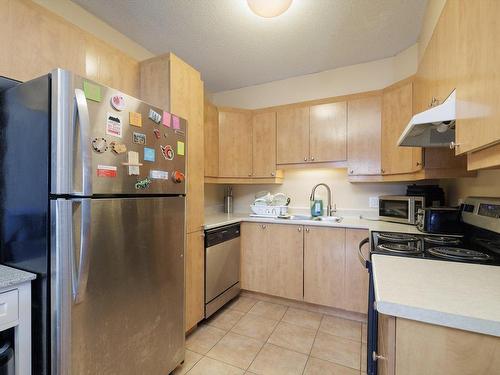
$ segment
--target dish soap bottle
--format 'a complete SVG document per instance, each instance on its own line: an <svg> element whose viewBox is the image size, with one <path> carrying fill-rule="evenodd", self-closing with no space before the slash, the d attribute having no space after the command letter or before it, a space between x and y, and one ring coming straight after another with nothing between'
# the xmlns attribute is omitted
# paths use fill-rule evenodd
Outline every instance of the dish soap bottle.
<svg viewBox="0 0 500 375"><path fill-rule="evenodd" d="M321 216L323 212L323 201L321 200L313 200L315 201L311 201L311 216L316 217Z"/></svg>

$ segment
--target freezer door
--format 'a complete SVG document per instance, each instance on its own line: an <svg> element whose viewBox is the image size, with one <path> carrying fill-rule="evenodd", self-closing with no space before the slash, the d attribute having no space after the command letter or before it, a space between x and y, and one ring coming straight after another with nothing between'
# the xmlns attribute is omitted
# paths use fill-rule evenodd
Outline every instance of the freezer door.
<svg viewBox="0 0 500 375"><path fill-rule="evenodd" d="M88 375L103 374L135 375L139 374L162 375L170 373L184 358L184 219L185 197L143 198L96 199L58 200L52 201L53 248L51 253L52 271L52 375Z"/></svg>
<svg viewBox="0 0 500 375"><path fill-rule="evenodd" d="M114 194L184 194L186 189L186 159L187 153L186 130L186 121L132 97L58 68L52 74L52 134L51 193L56 194L65 194L83 196Z"/></svg>

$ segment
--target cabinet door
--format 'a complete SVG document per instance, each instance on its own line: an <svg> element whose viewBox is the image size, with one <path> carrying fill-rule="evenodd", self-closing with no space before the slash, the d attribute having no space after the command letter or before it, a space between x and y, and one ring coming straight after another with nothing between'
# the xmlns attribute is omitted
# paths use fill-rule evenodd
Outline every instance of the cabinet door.
<svg viewBox="0 0 500 375"><path fill-rule="evenodd" d="M204 176L218 177L219 161L219 137L218 111L217 107L205 99L204 114L204 154L205 158L204 171Z"/></svg>
<svg viewBox="0 0 500 375"><path fill-rule="evenodd" d="M241 285L242 289L264 293L268 293L267 271L268 253L268 230L266 224L254 223L241 223Z"/></svg>
<svg viewBox="0 0 500 375"><path fill-rule="evenodd" d="M339 308L343 308L344 283L345 275L345 229L340 228L305 227L304 240L304 300L308 302L323 305Z"/></svg>
<svg viewBox="0 0 500 375"><path fill-rule="evenodd" d="M347 126L347 102L339 102L337 103L324 104L310 107L310 161L317 162L322 162L341 161L346 160Z"/></svg>
<svg viewBox="0 0 500 375"><path fill-rule="evenodd" d="M398 147L397 142L403 131L412 117L412 83L410 82L402 86L391 89L383 93L382 104L382 119L381 160L382 166L381 171L384 175L408 173L414 172L422 168L422 149L417 147Z"/></svg>
<svg viewBox="0 0 500 375"><path fill-rule="evenodd" d="M348 101L348 171L349 175L375 175L380 174L381 164L380 146L381 136L381 96L375 96Z"/></svg>
<svg viewBox="0 0 500 375"><path fill-rule="evenodd" d="M232 112L219 110L219 177L251 177L252 173L252 119L251 112L243 111L236 111Z"/></svg>
<svg viewBox="0 0 500 375"><path fill-rule="evenodd" d="M290 108L281 110L277 112L277 164L284 164L303 163L308 161L309 157L309 107L304 107L300 108Z"/></svg>
<svg viewBox="0 0 500 375"><path fill-rule="evenodd" d="M200 321L204 319L204 242L203 231L188 233L186 239L185 264L185 327L186 331L190 330Z"/></svg>
<svg viewBox="0 0 500 375"><path fill-rule="evenodd" d="M303 230L302 226L273 224L267 226L269 231L267 244L268 248L266 259L267 261L267 289L269 294L291 299L302 300L303 296ZM261 241L257 246L263 246Z"/></svg>
<svg viewBox="0 0 500 375"><path fill-rule="evenodd" d="M394 316L390 316L379 314L378 317L378 355L382 357L377 360L378 366L377 370L379 375L395 375L396 347L396 319ZM427 372L422 372L423 374Z"/></svg>
<svg viewBox="0 0 500 375"><path fill-rule="evenodd" d="M359 229L346 229L345 262L345 277L344 300L344 308L349 311L353 311L365 314L367 313L368 287L368 273L365 267L360 262L358 256L358 245L363 239L369 237L369 233L367 230Z"/></svg>
<svg viewBox="0 0 500 375"><path fill-rule="evenodd" d="M268 112L266 113L258 113L253 115L252 123L253 159L253 177L274 177L276 174L276 112Z"/></svg>

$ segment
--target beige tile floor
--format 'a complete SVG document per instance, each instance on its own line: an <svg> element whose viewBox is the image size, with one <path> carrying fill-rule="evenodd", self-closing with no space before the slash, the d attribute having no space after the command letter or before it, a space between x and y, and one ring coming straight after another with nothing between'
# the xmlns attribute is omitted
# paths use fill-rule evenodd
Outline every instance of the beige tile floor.
<svg viewBox="0 0 500 375"><path fill-rule="evenodd" d="M243 374L274 375L314 374L329 375L359 375L365 373L365 359L366 345L365 341L366 325L361 322L299 309L297 305L291 306L259 300L245 296L241 296L210 319L202 324L186 338L186 356L184 364L175 370L174 374L202 375L232 375Z"/></svg>

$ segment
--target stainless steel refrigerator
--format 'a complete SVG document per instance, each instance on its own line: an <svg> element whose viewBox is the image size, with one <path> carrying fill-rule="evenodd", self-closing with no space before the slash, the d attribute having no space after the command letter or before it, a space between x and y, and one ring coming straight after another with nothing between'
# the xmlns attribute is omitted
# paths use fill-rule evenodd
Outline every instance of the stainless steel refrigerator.
<svg viewBox="0 0 500 375"><path fill-rule="evenodd" d="M83 375L88 374L169 374L184 358L184 275L186 164L186 121L139 100L66 71L58 69L45 76L3 90L0 94L0 196L0 262L36 273L32 291L33 338L33 374Z"/></svg>

